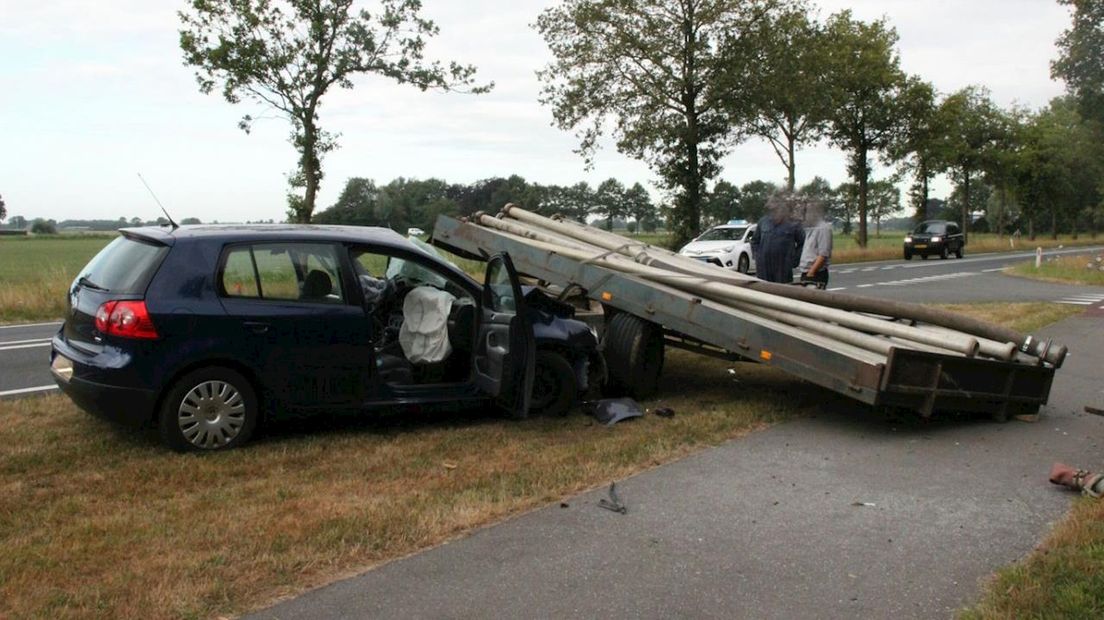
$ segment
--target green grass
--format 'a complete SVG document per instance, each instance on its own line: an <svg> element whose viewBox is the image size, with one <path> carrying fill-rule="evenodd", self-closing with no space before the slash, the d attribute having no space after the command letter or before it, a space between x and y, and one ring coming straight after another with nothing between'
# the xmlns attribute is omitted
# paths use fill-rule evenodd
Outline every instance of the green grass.
<svg viewBox="0 0 1104 620"><path fill-rule="evenodd" d="M1055 282L1088 285L1104 286L1104 255L1093 256L1072 256L1054 257L1045 259L1038 269L1033 260L1013 265L1008 269L1008 273L1015 275L1029 278Z"/></svg>
<svg viewBox="0 0 1104 620"><path fill-rule="evenodd" d="M35 237L0 237L0 299L0 322L14 322L56 319L64 315L68 287L79 271L96 253L114 239L114 235L59 235Z"/></svg>

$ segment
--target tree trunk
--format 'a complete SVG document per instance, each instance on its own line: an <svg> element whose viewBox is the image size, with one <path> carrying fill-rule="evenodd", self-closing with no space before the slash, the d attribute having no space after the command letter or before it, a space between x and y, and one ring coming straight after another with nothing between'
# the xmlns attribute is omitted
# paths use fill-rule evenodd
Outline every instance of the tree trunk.
<svg viewBox="0 0 1104 620"><path fill-rule="evenodd" d="M963 185L963 203L961 217L962 226L961 226L964 237L964 241L968 242L969 233L968 228L970 205L970 170L964 168L963 173L964 182Z"/></svg>
<svg viewBox="0 0 1104 620"><path fill-rule="evenodd" d="M1052 206L1051 211L1051 236L1053 240L1057 240L1058 236L1057 223L1057 210L1055 206Z"/></svg>
<svg viewBox="0 0 1104 620"><path fill-rule="evenodd" d="M1028 232L1029 240L1034 241L1036 238L1034 227L1034 219L1029 217L1028 224Z"/></svg>
<svg viewBox="0 0 1104 620"><path fill-rule="evenodd" d="M858 240L859 246L863 248L867 247L868 235L868 178L869 174L868 165L868 154L864 145L856 154L856 172L858 187L858 197L859 223Z"/></svg>
<svg viewBox="0 0 1104 620"><path fill-rule="evenodd" d="M916 224L918 224L927 219L927 208L929 197L929 174L926 161L921 160L919 165L918 172L921 178L921 200L917 210Z"/></svg>
<svg viewBox="0 0 1104 620"><path fill-rule="evenodd" d="M787 169L788 173L787 188L789 192L793 192L795 188L795 140L791 135L787 135L788 147L788 160Z"/></svg>
<svg viewBox="0 0 1104 620"><path fill-rule="evenodd" d="M303 124L302 147L300 162L300 168L305 186L304 197L302 203L296 207L296 222L309 225L314 208L320 181L320 163L317 151L317 129L314 124L309 120Z"/></svg>

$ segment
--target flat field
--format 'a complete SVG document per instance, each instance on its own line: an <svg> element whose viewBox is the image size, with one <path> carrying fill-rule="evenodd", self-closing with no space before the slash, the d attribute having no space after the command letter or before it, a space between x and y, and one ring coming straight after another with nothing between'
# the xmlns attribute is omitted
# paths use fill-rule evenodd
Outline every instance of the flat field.
<svg viewBox="0 0 1104 620"><path fill-rule="evenodd" d="M15 322L56 319L63 316L66 306L67 290L80 269L101 249L114 239L115 235L58 235L39 237L0 237L0 310L0 322Z"/></svg>

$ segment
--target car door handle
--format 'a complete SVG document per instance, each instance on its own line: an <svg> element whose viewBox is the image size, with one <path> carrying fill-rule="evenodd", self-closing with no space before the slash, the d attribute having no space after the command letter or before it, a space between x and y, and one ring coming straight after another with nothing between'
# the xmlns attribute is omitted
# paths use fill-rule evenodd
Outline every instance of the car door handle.
<svg viewBox="0 0 1104 620"><path fill-rule="evenodd" d="M255 334L263 334L268 332L271 327L269 323L250 321L245 321L243 324L249 331Z"/></svg>

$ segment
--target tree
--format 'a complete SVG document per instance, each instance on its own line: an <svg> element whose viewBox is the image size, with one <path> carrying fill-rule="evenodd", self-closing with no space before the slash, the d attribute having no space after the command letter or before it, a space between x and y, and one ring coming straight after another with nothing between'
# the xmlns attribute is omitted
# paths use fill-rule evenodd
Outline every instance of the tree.
<svg viewBox="0 0 1104 620"><path fill-rule="evenodd" d="M883 220L891 217L900 211L900 191L891 180L879 180L871 183L869 188L870 194L870 214L875 222L875 234L880 238L880 227Z"/></svg>
<svg viewBox="0 0 1104 620"><path fill-rule="evenodd" d="M594 214L605 215L604 219L607 230L612 231L615 219L625 218L628 212L625 197L625 188L617 179L611 178L602 182L596 189L595 196Z"/></svg>
<svg viewBox="0 0 1104 620"><path fill-rule="evenodd" d="M824 37L818 25L809 19L808 8L802 4L785 8L775 19L759 21L750 33L750 45L740 47L752 51L753 59L735 63L731 66L739 73L728 78L737 83L737 94L745 81L750 79L753 120L752 132L768 141L787 171L787 189L793 192L795 185L795 152L797 147L817 141L823 133L829 111L829 102L826 96L826 47ZM741 104L741 99L737 96L731 100Z"/></svg>
<svg viewBox="0 0 1104 620"><path fill-rule="evenodd" d="M898 162L900 172L912 175L913 182L909 189L909 201L913 208L913 217L917 223L926 219L926 210L930 196L929 186L933 177L946 167L941 158L940 141L944 133L943 118L939 113L934 87L929 83L914 77L908 77L898 98L901 116L901 126L889 148L890 158Z"/></svg>
<svg viewBox="0 0 1104 620"><path fill-rule="evenodd" d="M580 142L579 150L589 165L603 132L611 128L619 151L648 163L676 198L671 215L675 245L691 240L699 231L705 183L719 172L719 161L748 123L734 111L746 108L738 102L748 100L748 84L741 90L723 76L733 74L730 58L750 58L750 54L736 52L748 44L745 35L761 20L767 20L782 0L567 0L546 10L538 18L536 26L555 59L537 74L544 83L540 102L551 107L555 126L565 130L575 130Z"/></svg>
<svg viewBox="0 0 1104 620"><path fill-rule="evenodd" d="M809 200L821 203L824 207L826 215L833 217L839 212L838 197L836 191L827 180L819 176L815 176L810 182L802 186L798 190L798 194Z"/></svg>
<svg viewBox="0 0 1104 620"><path fill-rule="evenodd" d="M26 218L23 216L18 215L16 216L12 216L9 222L9 226L16 229L25 230L28 224Z"/></svg>
<svg viewBox="0 0 1104 620"><path fill-rule="evenodd" d="M56 223L52 220L47 220L40 218L34 220L30 231L35 234L57 234Z"/></svg>
<svg viewBox="0 0 1104 620"><path fill-rule="evenodd" d="M5 219L7 215L6 206L5 202L3 200L2 196L0 196L0 223Z"/></svg>
<svg viewBox="0 0 1104 620"><path fill-rule="evenodd" d="M1082 117L1104 124L1104 0L1057 0L1062 4L1072 8L1072 25L1057 40L1060 56L1051 63L1051 77L1066 81L1068 92L1076 97Z"/></svg>
<svg viewBox="0 0 1104 620"><path fill-rule="evenodd" d="M859 222L858 243L864 248L867 243L867 228L869 181L872 152L889 149L899 128L901 115L897 99L905 82L895 48L897 32L883 20L867 23L853 19L849 10L831 15L825 27L829 75L831 110L828 133L831 142L848 153L848 170L857 187L857 206Z"/></svg>
<svg viewBox="0 0 1104 620"><path fill-rule="evenodd" d="M833 218L841 220L844 235L852 235L853 225L855 217L859 210L858 187L856 183L850 182L843 182L836 187L835 192L837 199L834 204L834 211L830 208L829 212Z"/></svg>
<svg viewBox="0 0 1104 620"><path fill-rule="evenodd" d="M779 190L778 186L768 181L756 180L744 184L740 189L740 206L736 217L752 221L756 221L766 214L766 204L770 197Z"/></svg>
<svg viewBox="0 0 1104 620"><path fill-rule="evenodd" d="M203 223L199 218L193 217L186 217L188 218L183 218L180 222L181 225L199 225Z"/></svg>
<svg viewBox="0 0 1104 620"><path fill-rule="evenodd" d="M713 225L722 224L740 217L741 207L741 191L736 185L724 180L720 180L715 185L712 192L708 194L703 204L703 215L707 225Z"/></svg>
<svg viewBox="0 0 1104 620"><path fill-rule="evenodd" d="M379 0L376 13L352 9L353 0L190 0L190 10L180 12L180 44L186 65L194 66L200 91L208 95L218 86L227 102L236 103L245 97L279 112L292 123L291 141L300 155L296 171L288 178L293 190L288 199L296 221L310 222L322 176L321 158L337 146L337 135L320 128L319 111L324 96L331 87L353 88L353 78L361 74L377 74L425 90L469 89L473 92L484 92L492 86L474 86L474 66L426 61L424 54L425 41L439 32L436 24L420 15L420 0ZM248 132L255 118L247 113L238 125Z"/></svg>
<svg viewBox="0 0 1104 620"><path fill-rule="evenodd" d="M347 180L346 184L334 205L318 214L315 218L316 223L331 224L358 225L364 226L380 224L376 216L375 209L380 193L373 180L360 177L354 177Z"/></svg>
<svg viewBox="0 0 1104 620"><path fill-rule="evenodd" d="M645 187L637 181L629 188L625 192L624 196L626 212L632 216L637 225L637 229L643 229L645 222L652 220L651 225L653 231L655 228L656 209Z"/></svg>
<svg viewBox="0 0 1104 620"><path fill-rule="evenodd" d="M943 123L942 156L957 183L962 187L963 197L959 204L963 210L960 215L961 224L964 235L968 236L970 217L968 209L973 203L970 193L972 179L989 164L1001 135L1001 112L992 102L986 89L972 86L960 90L950 95L940 104L939 113Z"/></svg>

